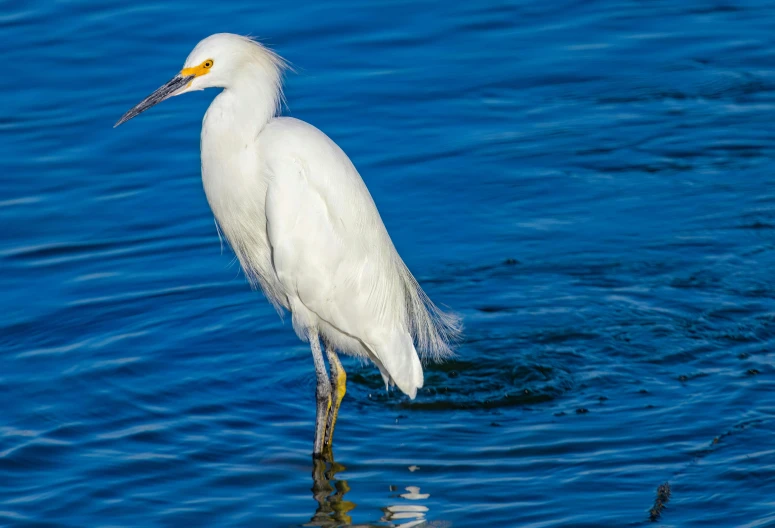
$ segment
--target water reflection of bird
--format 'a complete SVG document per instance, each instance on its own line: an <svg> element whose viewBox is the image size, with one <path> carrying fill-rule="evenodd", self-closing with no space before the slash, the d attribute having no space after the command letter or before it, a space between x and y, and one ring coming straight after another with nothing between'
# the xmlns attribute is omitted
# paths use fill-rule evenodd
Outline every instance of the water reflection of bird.
<svg viewBox="0 0 775 528"><path fill-rule="evenodd" d="M349 492L350 488L346 480L336 479L337 472L344 471L345 467L332 461L329 468L323 460L315 459L313 463L313 485L312 489L313 497L318 504L317 510L309 522L304 526L316 526L325 528L352 524L352 520L349 514L356 506L353 502L344 500L344 495Z"/></svg>
<svg viewBox="0 0 775 528"><path fill-rule="evenodd" d="M384 515L382 521L391 523L396 528L411 528L422 525L428 525L425 516L428 511L428 507L422 504L416 504L400 503L384 508ZM420 488L415 486L410 486L405 488L407 492L399 495L402 498L414 501L427 499L430 495L426 493L420 493Z"/></svg>
<svg viewBox="0 0 775 528"><path fill-rule="evenodd" d="M212 87L223 88L205 114L201 136L202 177L206 195L218 225L235 252L247 276L278 310L290 310L296 335L310 342L317 378L314 456L330 449L338 409L345 390L346 377L336 352L369 358L376 364L386 384L393 384L413 399L423 383L423 373L417 350L434 360L450 354L449 342L459 333L459 319L438 309L423 292L394 247L365 184L345 153L321 131L297 119L275 117L282 99L281 82L286 63L276 54L250 39L230 34L215 34L201 41L189 55L180 73L124 115L116 127L171 96ZM322 337L332 378L328 377L320 341Z"/></svg>
<svg viewBox="0 0 775 528"><path fill-rule="evenodd" d="M346 470L344 466L332 461L328 466L324 460L316 459L313 462L313 485L312 489L313 497L318 505L314 515L304 526L327 528L346 526L352 525L351 511L355 509L356 504L349 500L345 500L345 495L351 490L347 480L337 478L337 474ZM383 515L378 524L357 524L356 526L367 528L386 525L396 528L411 528L419 526L447 526L443 521L436 521L429 525L426 516L429 508L420 502L430 498L429 494L420 492L420 488L415 486L408 486L405 493L398 494L398 498L406 499L382 508Z"/></svg>

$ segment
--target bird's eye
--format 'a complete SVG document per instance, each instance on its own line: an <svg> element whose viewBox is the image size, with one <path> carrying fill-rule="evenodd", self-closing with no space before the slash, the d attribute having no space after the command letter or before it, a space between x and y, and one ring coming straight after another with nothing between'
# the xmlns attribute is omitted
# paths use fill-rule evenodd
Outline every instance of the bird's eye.
<svg viewBox="0 0 775 528"><path fill-rule="evenodd" d="M206 68L210 68L213 66L213 62L212 60L208 60L204 62L203 65Z"/></svg>

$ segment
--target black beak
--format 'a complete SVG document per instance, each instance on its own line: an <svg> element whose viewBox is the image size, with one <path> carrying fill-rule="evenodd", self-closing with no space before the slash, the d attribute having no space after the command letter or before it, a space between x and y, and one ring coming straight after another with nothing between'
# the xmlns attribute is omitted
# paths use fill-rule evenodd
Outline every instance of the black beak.
<svg viewBox="0 0 775 528"><path fill-rule="evenodd" d="M185 76L177 75L138 104L123 115L119 121L114 126L114 128L122 124L131 119L155 105L172 96L180 89L186 86L196 76Z"/></svg>

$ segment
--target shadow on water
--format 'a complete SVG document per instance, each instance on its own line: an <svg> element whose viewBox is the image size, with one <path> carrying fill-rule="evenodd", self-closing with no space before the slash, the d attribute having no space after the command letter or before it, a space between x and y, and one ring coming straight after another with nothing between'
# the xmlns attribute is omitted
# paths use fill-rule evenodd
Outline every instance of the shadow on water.
<svg viewBox="0 0 775 528"><path fill-rule="evenodd" d="M406 501L422 501L429 498L429 494L421 492L420 488L415 486L405 486L405 492L391 497L403 499L395 504L391 504L382 508L383 516L378 520L379 524L367 523L353 524L352 513L358 505L345 497L351 490L348 481L336 475L348 469L343 465L334 461L332 457L328 460L313 458L313 466L312 473L313 485L311 489L313 497L318 506L310 521L301 526L327 528L356 526L360 528L377 527L411 528L421 526L450 526L446 523L436 521L430 522L425 518L429 508L422 503ZM391 490L396 489L391 485Z"/></svg>

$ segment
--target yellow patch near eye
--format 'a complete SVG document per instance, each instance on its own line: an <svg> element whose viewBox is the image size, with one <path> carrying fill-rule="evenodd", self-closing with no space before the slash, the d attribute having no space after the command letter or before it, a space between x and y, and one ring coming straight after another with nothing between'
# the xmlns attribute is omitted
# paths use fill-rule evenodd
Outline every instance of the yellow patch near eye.
<svg viewBox="0 0 775 528"><path fill-rule="evenodd" d="M194 76L198 77L207 74L214 63L213 59L207 59L197 66L192 67L181 70L180 75L184 77L190 76Z"/></svg>

